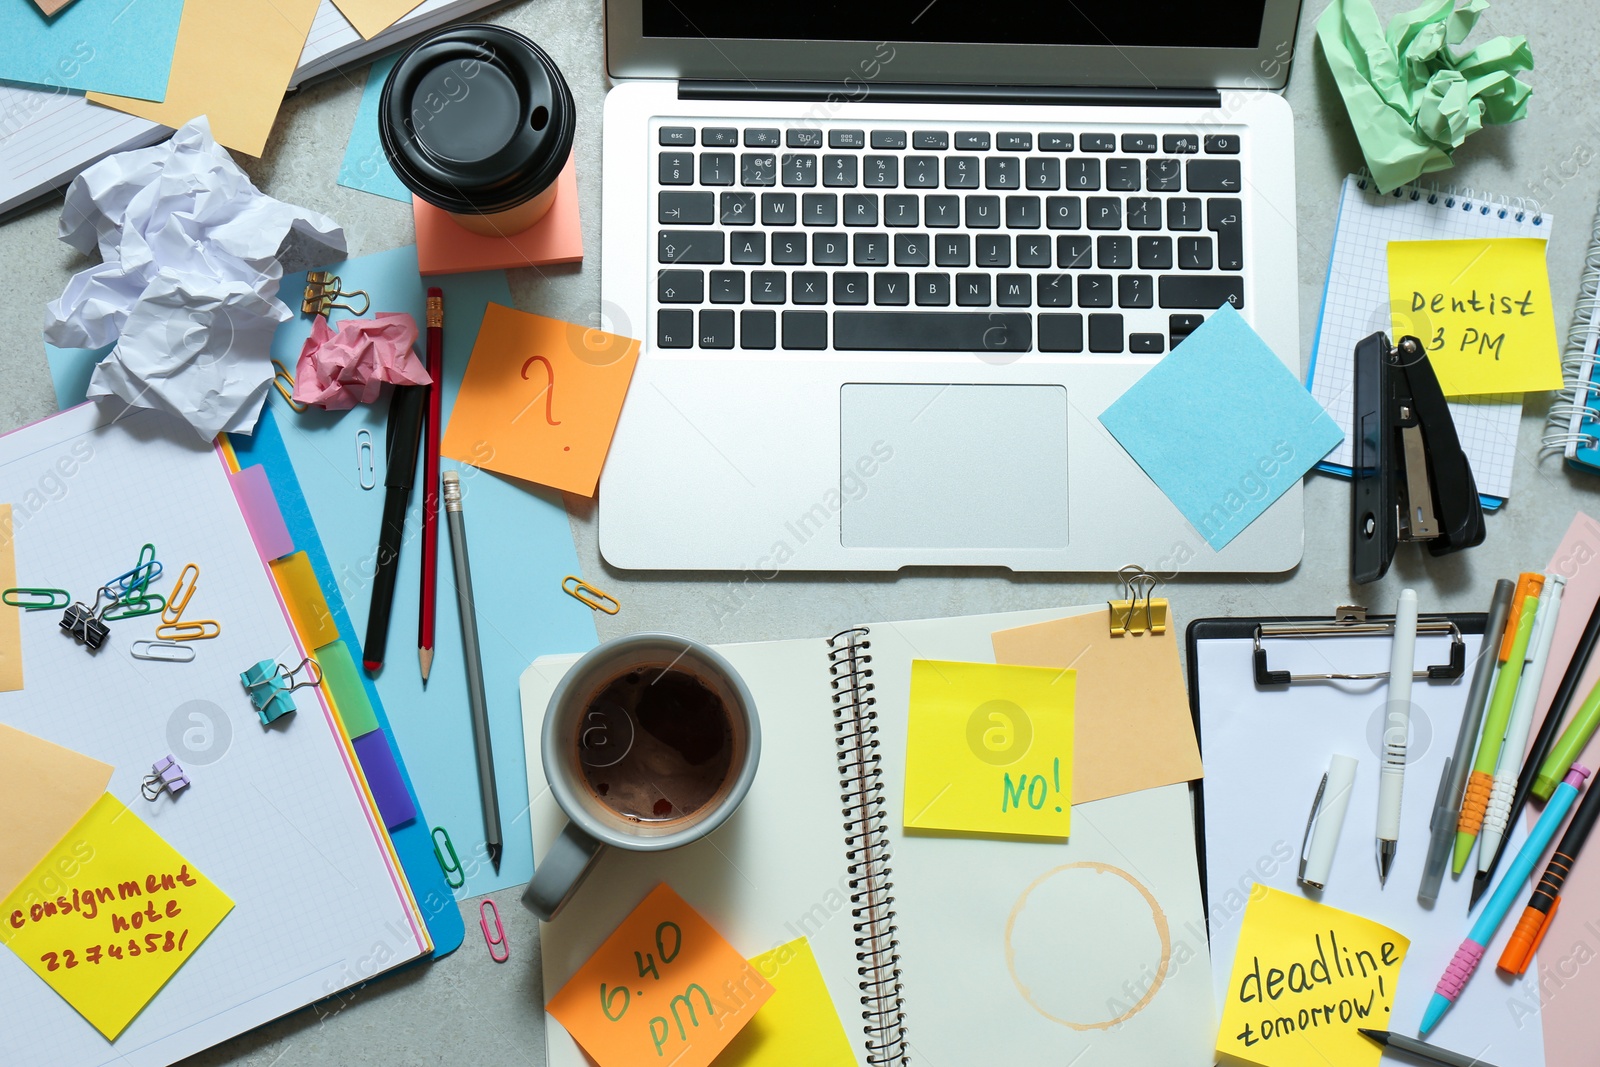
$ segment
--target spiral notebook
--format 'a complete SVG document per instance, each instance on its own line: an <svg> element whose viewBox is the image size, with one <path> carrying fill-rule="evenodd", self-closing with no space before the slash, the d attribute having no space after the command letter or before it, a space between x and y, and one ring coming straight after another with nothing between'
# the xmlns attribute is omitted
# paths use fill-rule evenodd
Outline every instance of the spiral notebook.
<svg viewBox="0 0 1600 1067"><path fill-rule="evenodd" d="M1073 806L1071 839L1064 843L903 832L901 806L912 659L993 661L992 632L1090 610L1069 608L862 626L822 639L720 646L754 694L764 737L754 788L736 814L706 840L666 854L607 852L559 919L541 928L545 996L554 995L658 881L669 884L747 958L806 936L860 1064L964 1067L981 1062L1209 1064L1216 1028L1189 787L1181 783ZM535 855L544 856L563 824L536 757L545 706L574 656L539 658L521 681ZM551 1067L582 1067L590 1062L567 1030L547 1014L547 1052Z"/></svg>
<svg viewBox="0 0 1600 1067"><path fill-rule="evenodd" d="M1597 214L1585 260L1585 268L1562 366L1565 385L1549 412L1542 451L1560 451L1571 466L1591 472L1600 472L1600 382L1596 382L1596 368L1600 360L1600 316L1597 312L1597 292L1600 288L1600 210Z"/></svg>
<svg viewBox="0 0 1600 1067"><path fill-rule="evenodd" d="M1347 476L1351 471L1353 431L1354 347L1358 341L1376 331L1392 331L1386 248L1389 241L1475 239L1506 237L1549 238L1554 220L1533 202L1429 184L1412 184L1383 195L1364 174L1349 175L1344 181L1321 311L1306 386L1345 431L1345 440L1318 465L1324 470ZM1451 400L1448 405L1486 507L1498 507L1510 496L1522 406L1519 394Z"/></svg>

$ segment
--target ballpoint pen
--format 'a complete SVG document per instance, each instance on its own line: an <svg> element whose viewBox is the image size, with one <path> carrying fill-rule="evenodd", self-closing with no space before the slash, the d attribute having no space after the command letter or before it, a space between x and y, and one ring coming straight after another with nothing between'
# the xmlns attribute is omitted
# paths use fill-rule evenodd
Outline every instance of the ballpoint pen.
<svg viewBox="0 0 1600 1067"><path fill-rule="evenodd" d="M1358 1032L1385 1048L1403 1052L1423 1061L1449 1067L1495 1067L1481 1058L1446 1049L1394 1032L1358 1027Z"/></svg>
<svg viewBox="0 0 1600 1067"><path fill-rule="evenodd" d="M1543 800L1550 796L1556 782L1584 749L1600 724L1600 682L1598 680L1573 718L1567 725L1541 765L1531 790L1533 797Z"/></svg>
<svg viewBox="0 0 1600 1067"><path fill-rule="evenodd" d="M1376 832L1377 861L1381 885L1385 883L1397 849L1408 736L1417 624L1417 594L1412 588L1401 590L1395 613L1383 739L1383 756L1380 769Z"/></svg>
<svg viewBox="0 0 1600 1067"><path fill-rule="evenodd" d="M424 503L422 517L422 545L418 651L422 681L426 685L434 657L434 637L436 606L438 522L440 482L440 452L443 381L442 348L442 289L430 287L427 294L426 337L427 369L431 382L428 387L427 427L424 442Z"/></svg>
<svg viewBox="0 0 1600 1067"><path fill-rule="evenodd" d="M1480 836L1478 867L1469 904L1469 911L1486 887L1491 863L1497 858L1500 845L1508 830L1508 819L1532 724L1534 708L1547 666L1566 581L1561 575L1547 575L1545 581L1530 646L1528 665L1518 687L1499 758Z"/></svg>
<svg viewBox="0 0 1600 1067"><path fill-rule="evenodd" d="M1476 757L1468 782L1458 822L1452 865L1454 873L1459 874L1465 866L1482 823L1493 782L1493 772L1497 764L1517 686L1521 676L1537 610L1537 595L1527 595L1533 575L1522 575L1513 603L1513 615L1508 624L1509 647L1502 643L1501 666L1483 725Z"/></svg>
<svg viewBox="0 0 1600 1067"><path fill-rule="evenodd" d="M1491 897L1437 984L1420 1026L1420 1033L1426 1035L1460 995L1521 888L1572 806L1589 771L1575 764L1565 777Z"/></svg>
<svg viewBox="0 0 1600 1067"><path fill-rule="evenodd" d="M1454 750L1444 765L1430 825L1431 836L1422 879L1418 892L1418 900L1429 906L1436 901L1450 857L1473 748L1483 716L1498 660L1497 653L1510 611L1514 583L1502 578L1496 583Z"/></svg>
<svg viewBox="0 0 1600 1067"><path fill-rule="evenodd" d="M362 651L363 664L368 673L377 673L383 666L406 511L415 474L417 448L426 398L422 386L397 386L391 397L387 431L386 490L366 636Z"/></svg>
<svg viewBox="0 0 1600 1067"><path fill-rule="evenodd" d="M1548 864L1498 962L1500 969L1519 975L1525 972L1559 907L1561 891L1572 866L1590 834L1600 813L1600 788L1590 788L1579 805Z"/></svg>

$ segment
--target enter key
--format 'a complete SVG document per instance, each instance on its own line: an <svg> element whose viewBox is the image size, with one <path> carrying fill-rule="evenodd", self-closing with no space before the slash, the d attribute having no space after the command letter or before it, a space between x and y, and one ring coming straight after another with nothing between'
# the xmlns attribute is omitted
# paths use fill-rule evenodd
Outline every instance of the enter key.
<svg viewBox="0 0 1600 1067"><path fill-rule="evenodd" d="M1241 219L1241 200L1236 198L1210 198L1207 202L1207 227L1217 235L1217 269L1234 271L1242 270L1243 241Z"/></svg>

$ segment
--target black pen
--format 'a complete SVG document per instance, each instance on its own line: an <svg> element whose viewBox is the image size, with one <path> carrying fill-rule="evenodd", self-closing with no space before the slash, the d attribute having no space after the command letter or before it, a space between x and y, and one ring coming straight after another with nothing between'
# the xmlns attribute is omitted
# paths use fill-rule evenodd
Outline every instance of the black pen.
<svg viewBox="0 0 1600 1067"><path fill-rule="evenodd" d="M405 517L413 484L428 386L397 386L392 393L388 415L385 483L386 492L363 658L364 667L370 673L377 673L383 666L399 556L404 530Z"/></svg>
<svg viewBox="0 0 1600 1067"><path fill-rule="evenodd" d="M443 498L451 543L468 687L469 704L473 725L486 844L493 867L498 872L503 845L481 656L458 472L448 471L443 474Z"/></svg>

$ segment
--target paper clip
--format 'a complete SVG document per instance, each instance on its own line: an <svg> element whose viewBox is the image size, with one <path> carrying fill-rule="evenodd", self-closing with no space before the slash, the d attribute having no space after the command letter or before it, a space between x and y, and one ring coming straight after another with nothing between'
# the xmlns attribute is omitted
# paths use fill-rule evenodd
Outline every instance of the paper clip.
<svg viewBox="0 0 1600 1067"><path fill-rule="evenodd" d="M366 428L356 430L356 442L358 473L358 481L362 490L373 490L377 484L374 447L370 430Z"/></svg>
<svg viewBox="0 0 1600 1067"><path fill-rule="evenodd" d="M499 964L509 960L509 948L497 909L492 899L484 899L480 904L480 922L492 959ZM494 932L490 931L489 916L493 916ZM501 950L499 954L495 953L497 946Z"/></svg>
<svg viewBox="0 0 1600 1067"><path fill-rule="evenodd" d="M104 586L97 590L94 602L88 606L76 601L68 607L59 623L60 629L72 636L76 642L92 651L100 649L110 630L100 619L106 608L100 608L100 600L111 591ZM113 596L108 603L107 608L117 603Z"/></svg>
<svg viewBox="0 0 1600 1067"><path fill-rule="evenodd" d="M139 561L135 567L118 575L106 582L103 588L112 594L115 599L132 598L144 595L147 591L150 583L161 576L163 569L162 563L153 558L154 548L152 544L146 544L141 551ZM146 559L146 552L150 553L150 558Z"/></svg>
<svg viewBox="0 0 1600 1067"><path fill-rule="evenodd" d="M465 876L447 830L442 827L434 827L432 833L435 856L445 876L447 883L452 889L461 888L465 882ZM444 838L441 844L440 835Z"/></svg>
<svg viewBox="0 0 1600 1067"><path fill-rule="evenodd" d="M165 611L166 601L159 593L147 593L140 595L127 595L114 601L99 615L103 621L115 621L143 616Z"/></svg>
<svg viewBox="0 0 1600 1067"><path fill-rule="evenodd" d="M1127 598L1108 601L1111 636L1139 635L1145 633L1160 634L1166 633L1169 602L1164 598L1153 598L1152 593L1160 580L1139 566L1127 566L1119 570Z"/></svg>
<svg viewBox="0 0 1600 1067"><path fill-rule="evenodd" d="M198 565L192 562L186 564L181 571L165 607L161 613L162 622L169 625L178 623L189 601L196 590L199 571ZM188 584L186 589L185 582L188 577Z"/></svg>
<svg viewBox="0 0 1600 1067"><path fill-rule="evenodd" d="M303 295L302 312L309 315L326 315L333 309L347 310L358 316L366 313L370 307L370 299L364 290L342 291L340 278L325 271L312 271L308 273ZM348 298L362 296L364 303L360 309L335 301Z"/></svg>
<svg viewBox="0 0 1600 1067"><path fill-rule="evenodd" d="M192 662L196 654L192 646L162 641L140 640L133 643L129 654L139 659L162 662Z"/></svg>
<svg viewBox="0 0 1600 1067"><path fill-rule="evenodd" d="M215 638L220 635L220 623L213 620L193 620L170 624L164 623L156 627L155 635L157 639L164 641L189 641Z"/></svg>
<svg viewBox="0 0 1600 1067"><path fill-rule="evenodd" d="M274 386L290 407L297 413L302 413L308 409L308 405L295 400L292 395L295 385L295 381L292 375L279 360L273 358L272 363L274 370Z"/></svg>
<svg viewBox="0 0 1600 1067"><path fill-rule="evenodd" d="M563 580L561 590L593 609L612 615L618 614L621 604L616 598L572 575L568 575Z"/></svg>
<svg viewBox="0 0 1600 1067"><path fill-rule="evenodd" d="M70 592L62 589L14 587L0 592L0 601L8 606L20 608L26 611L33 611L67 607L71 602Z"/></svg>
<svg viewBox="0 0 1600 1067"><path fill-rule="evenodd" d="M262 660L240 675L241 681L264 727L283 715L298 710L291 695L295 689L320 685L322 681L320 667L307 656L292 670L270 659ZM296 683L293 678L303 669L307 669L310 677Z"/></svg>
<svg viewBox="0 0 1600 1067"><path fill-rule="evenodd" d="M170 754L153 765L153 772L143 780L141 791L147 801L155 802L164 792L174 797L191 785L183 769Z"/></svg>

